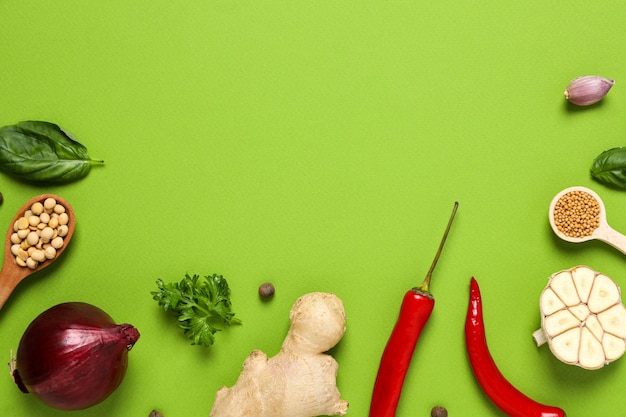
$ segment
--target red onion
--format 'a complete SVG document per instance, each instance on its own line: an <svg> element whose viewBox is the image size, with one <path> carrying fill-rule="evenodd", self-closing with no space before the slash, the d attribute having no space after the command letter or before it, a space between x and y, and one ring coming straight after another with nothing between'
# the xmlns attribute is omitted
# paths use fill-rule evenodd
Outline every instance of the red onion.
<svg viewBox="0 0 626 417"><path fill-rule="evenodd" d="M77 410L87 408L102 402L121 384L127 368L127 354L139 338L139 332L130 324L117 325L107 313L92 305L80 302L70 302L57 305L43 312L29 325L21 339L14 363L13 378L22 392L31 393L48 406L63 410Z"/></svg>

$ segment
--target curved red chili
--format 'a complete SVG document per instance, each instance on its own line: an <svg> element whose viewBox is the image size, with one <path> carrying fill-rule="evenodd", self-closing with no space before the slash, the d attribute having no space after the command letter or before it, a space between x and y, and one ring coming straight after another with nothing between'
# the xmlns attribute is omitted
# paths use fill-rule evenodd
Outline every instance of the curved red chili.
<svg viewBox="0 0 626 417"><path fill-rule="evenodd" d="M419 287L413 288L406 293L403 299L398 319L384 350L374 386L370 408L369 417L394 417L397 409L404 380L419 337L433 310L435 301L429 290L431 277L442 250L458 206L458 202L456 202L435 258L424 281Z"/></svg>
<svg viewBox="0 0 626 417"><path fill-rule="evenodd" d="M565 412L559 408L538 403L527 396L514 387L503 375L497 367L488 349L485 333L482 310L482 304L480 291L477 281L472 277L470 285L470 294L468 311L466 317L465 330L466 346L469 359L474 375L484 392L498 408L511 417L566 417Z"/></svg>

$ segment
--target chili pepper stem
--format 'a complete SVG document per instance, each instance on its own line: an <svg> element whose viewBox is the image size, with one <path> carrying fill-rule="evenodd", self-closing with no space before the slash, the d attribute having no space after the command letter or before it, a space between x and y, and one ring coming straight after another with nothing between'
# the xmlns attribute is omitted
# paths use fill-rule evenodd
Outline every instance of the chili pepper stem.
<svg viewBox="0 0 626 417"><path fill-rule="evenodd" d="M426 276L423 282L417 287L415 287L414 291L425 294L430 294L429 290L433 272L437 264L440 257L449 232L457 210L459 205L458 200L455 203L450 217L446 228L439 246L434 259Z"/></svg>

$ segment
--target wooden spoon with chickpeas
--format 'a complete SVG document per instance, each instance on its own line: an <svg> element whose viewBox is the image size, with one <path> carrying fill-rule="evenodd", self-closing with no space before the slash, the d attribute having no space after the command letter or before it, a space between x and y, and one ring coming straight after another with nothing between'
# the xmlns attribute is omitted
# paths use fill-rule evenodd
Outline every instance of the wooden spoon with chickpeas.
<svg viewBox="0 0 626 417"><path fill-rule="evenodd" d="M580 186L574 186L563 190L554 197L549 207L549 218L550 224L555 234L562 239L569 242L578 243L593 239L599 240L607 243L626 254L626 236L611 228L607 222L606 212L604 204L600 197L591 189Z"/></svg>
<svg viewBox="0 0 626 417"><path fill-rule="evenodd" d="M4 260L0 276L0 310L16 287L23 279L49 265L60 256L67 246L73 234L75 226L75 217L73 209L67 201L55 194L43 194L34 197L28 201L20 208L11 222L6 236Z"/></svg>

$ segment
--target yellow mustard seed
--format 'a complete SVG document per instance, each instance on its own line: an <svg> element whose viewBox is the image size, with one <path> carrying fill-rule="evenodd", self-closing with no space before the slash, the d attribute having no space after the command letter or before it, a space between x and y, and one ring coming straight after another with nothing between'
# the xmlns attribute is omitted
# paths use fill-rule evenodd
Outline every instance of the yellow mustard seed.
<svg viewBox="0 0 626 417"><path fill-rule="evenodd" d="M592 235L595 230L600 226L600 203L590 194L583 191L572 191L563 195L557 202L554 207L553 216L557 230L569 237L580 238Z"/></svg>

